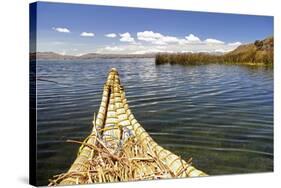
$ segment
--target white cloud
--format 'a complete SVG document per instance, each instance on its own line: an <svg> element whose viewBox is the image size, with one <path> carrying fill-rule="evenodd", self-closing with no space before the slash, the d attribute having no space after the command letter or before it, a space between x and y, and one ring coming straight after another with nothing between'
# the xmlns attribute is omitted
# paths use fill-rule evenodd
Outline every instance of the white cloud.
<svg viewBox="0 0 281 188"><path fill-rule="evenodd" d="M147 42L151 42L152 44L161 45L162 45L180 44L181 45L194 44L198 45L204 43L200 40L201 39L193 34L190 34L184 38L180 38L173 36L164 35L160 33L151 31L144 31L142 32L138 32L137 35L138 40ZM206 44L214 44L218 45L219 44L224 44L224 42L216 39L208 38L203 42Z"/></svg>
<svg viewBox="0 0 281 188"><path fill-rule="evenodd" d="M70 33L70 30L67 28L57 27L53 27L52 29L58 32L66 33Z"/></svg>
<svg viewBox="0 0 281 188"><path fill-rule="evenodd" d="M209 38L207 39L203 42L210 44L224 44L224 42L216 39Z"/></svg>
<svg viewBox="0 0 281 188"><path fill-rule="evenodd" d="M234 49L242 43L240 42L231 42L227 43L213 38L201 39L195 34L191 33L185 36L180 37L171 35L167 35L152 31L143 31L136 33L136 40L129 32L119 33L121 34L113 33L105 33L104 36L106 37L113 38L118 37L121 41L117 44L107 44L100 48L96 48L95 52L99 53L118 54L141 54L145 53L168 52L191 52L195 53L200 52L207 52L212 53L221 52L225 53ZM62 53L65 53L60 49L67 49L67 53L78 54L88 52L94 52L94 51L95 47L92 47L91 44L83 46L83 49L81 50L82 47L77 44L77 47L73 46L70 48L76 48L80 50L70 50L69 44L60 43L60 42L52 44L53 43L48 42L47 44L42 43L38 45L40 49L48 49L49 51L55 47ZM89 36L95 36L95 33L90 33L84 32L80 35ZM58 32L68 32L64 29L66 29L70 32L67 28L60 28ZM53 29L57 31L58 27ZM57 47L53 44L59 44Z"/></svg>
<svg viewBox="0 0 281 188"><path fill-rule="evenodd" d="M104 36L111 38L115 38L117 35L114 33L109 33Z"/></svg>
<svg viewBox="0 0 281 188"><path fill-rule="evenodd" d="M159 46L155 46L155 48L160 49L166 49L166 46L161 45Z"/></svg>
<svg viewBox="0 0 281 188"><path fill-rule="evenodd" d="M238 42L227 43L229 44L227 45L234 46L238 46L242 44L242 43L238 41Z"/></svg>
<svg viewBox="0 0 281 188"><path fill-rule="evenodd" d="M147 43L131 43L116 45L108 46L101 48L97 49L97 53L110 53L110 54L114 53L119 54L117 53L128 54L143 54L147 53L168 52L191 52L195 53L199 52L214 53L220 52L224 53L232 50L236 48L236 46L231 46L227 44L216 43L212 43L212 45L209 45L209 43L202 42L198 43L187 43L180 45L177 43L168 43L165 45L160 45L162 44L157 45L154 43L150 43L145 42Z"/></svg>
<svg viewBox="0 0 281 188"><path fill-rule="evenodd" d="M149 49L148 47L148 49L136 51L131 53L132 54L141 54L154 53L165 52L165 51L158 49L153 48Z"/></svg>
<svg viewBox="0 0 281 188"><path fill-rule="evenodd" d="M162 38L163 42L170 43L176 43L180 40L176 37L170 36L165 36Z"/></svg>
<svg viewBox="0 0 281 188"><path fill-rule="evenodd" d="M120 47L116 46L110 47L112 46L106 46L104 49L108 51L119 51L117 52L121 51L125 50L124 49Z"/></svg>
<svg viewBox="0 0 281 188"><path fill-rule="evenodd" d="M145 31L141 32L138 32L137 35L138 40L143 41L150 42L154 44L161 45L165 45L169 43L178 43L179 41L180 40L176 37L172 36L167 36L163 35L160 33L155 32L151 31Z"/></svg>
<svg viewBox="0 0 281 188"><path fill-rule="evenodd" d="M93 37L96 35L94 33L90 32L82 32L80 35L80 36L85 37Z"/></svg>
<svg viewBox="0 0 281 188"><path fill-rule="evenodd" d="M124 34L119 34L121 38L120 39L121 42L129 42L118 45L108 46L100 48L96 51L99 53L113 53L142 54L146 53L169 52L176 52L174 53L183 52L190 52L194 53L201 52L212 53L216 53L220 52L223 53L228 52L236 48L240 43L238 42L228 43L212 38L207 38L206 40L202 40L194 34L190 34L182 38L174 36L165 35L157 32L151 31L145 31L141 32L137 32L137 37L138 41L135 41L129 32L123 33Z"/></svg>
<svg viewBox="0 0 281 188"><path fill-rule="evenodd" d="M100 48L96 50L96 53L111 54L132 54L137 51L139 51L147 48L141 45L136 44L138 43L126 43L128 44L117 45L107 46Z"/></svg>
<svg viewBox="0 0 281 188"><path fill-rule="evenodd" d="M179 52L184 53L195 53L191 50L182 50Z"/></svg>
<svg viewBox="0 0 281 188"><path fill-rule="evenodd" d="M221 53L226 53L232 50L233 49L215 49L214 52Z"/></svg>
<svg viewBox="0 0 281 188"><path fill-rule="evenodd" d="M138 32L137 35L138 40L150 42L153 42L162 38L163 36L162 34L153 32L154 31L144 31L142 32Z"/></svg>
<svg viewBox="0 0 281 188"><path fill-rule="evenodd" d="M192 34L187 35L189 36L185 36L185 38L187 41L188 42L201 42L200 38Z"/></svg>
<svg viewBox="0 0 281 188"><path fill-rule="evenodd" d="M153 44L160 45L167 45L167 43L162 40L156 40L152 42Z"/></svg>
<svg viewBox="0 0 281 188"><path fill-rule="evenodd" d="M121 38L120 39L121 42L124 42L135 43L135 41L133 37L132 38L129 32L125 32L127 33L123 33L119 34Z"/></svg>

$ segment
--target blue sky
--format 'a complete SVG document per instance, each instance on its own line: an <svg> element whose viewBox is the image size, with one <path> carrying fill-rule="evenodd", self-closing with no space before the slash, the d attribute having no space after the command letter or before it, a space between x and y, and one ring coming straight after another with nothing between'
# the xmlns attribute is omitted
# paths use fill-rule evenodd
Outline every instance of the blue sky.
<svg viewBox="0 0 281 188"><path fill-rule="evenodd" d="M185 11L133 8L87 5L56 3L39 2L37 9L37 51L52 51L63 54L79 55L91 52L104 53L138 53L161 52L165 51L170 52L226 52L235 48L240 44L247 43L273 35L273 17L267 16L257 16L209 13Z"/></svg>

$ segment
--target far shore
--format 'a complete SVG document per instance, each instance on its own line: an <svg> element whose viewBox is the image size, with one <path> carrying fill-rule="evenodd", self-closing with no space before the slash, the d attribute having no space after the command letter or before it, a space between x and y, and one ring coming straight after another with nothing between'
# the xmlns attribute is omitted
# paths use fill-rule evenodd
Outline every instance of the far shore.
<svg viewBox="0 0 281 188"><path fill-rule="evenodd" d="M139 58L155 58L155 65L168 64L195 65L208 64L208 63L227 64L241 64L254 66L273 65L274 41L273 37L269 37L263 40L257 40L253 43L241 45L232 51L225 53L221 54L205 53L201 52L197 53L157 53L135 54L109 54L89 53L82 55L78 56L70 55L64 55L53 52L38 52L30 53L30 61L41 60L48 60L53 61L60 60L83 60L106 59Z"/></svg>
<svg viewBox="0 0 281 188"><path fill-rule="evenodd" d="M104 54L90 53L79 56L69 55L63 55L53 52L38 52L34 53L30 53L30 60L83 60L102 59L107 59L126 58L155 58L156 56L156 54L155 53L143 54Z"/></svg>
<svg viewBox="0 0 281 188"><path fill-rule="evenodd" d="M157 54L155 61L156 65L167 64L172 64L193 65L213 63L234 64L262 65L273 65L273 60L274 42L273 37L269 37L263 40L257 40L253 43L241 45L232 51L224 54L220 55L205 53L161 53Z"/></svg>

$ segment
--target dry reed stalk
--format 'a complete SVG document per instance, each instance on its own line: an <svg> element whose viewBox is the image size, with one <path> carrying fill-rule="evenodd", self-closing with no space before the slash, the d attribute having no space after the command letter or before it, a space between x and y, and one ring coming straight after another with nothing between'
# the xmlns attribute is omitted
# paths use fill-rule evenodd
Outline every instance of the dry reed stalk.
<svg viewBox="0 0 281 188"><path fill-rule="evenodd" d="M137 121L130 110L126 99L124 89L120 84L119 76L116 69L111 69L104 88L101 104L97 117L94 114L93 127L92 132L83 142L71 140L67 140L70 142L81 144L77 157L68 172L55 176L53 180L50 180L50 185L82 184L100 182L132 181L139 180L156 179L182 177L203 176L207 176L202 171L198 170L191 165L191 159L187 162L176 155L158 145L149 135Z"/></svg>

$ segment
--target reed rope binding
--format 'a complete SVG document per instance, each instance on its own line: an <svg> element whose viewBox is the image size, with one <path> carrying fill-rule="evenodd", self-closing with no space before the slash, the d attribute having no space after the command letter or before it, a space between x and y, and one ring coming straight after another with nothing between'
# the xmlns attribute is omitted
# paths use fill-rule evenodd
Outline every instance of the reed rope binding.
<svg viewBox="0 0 281 188"><path fill-rule="evenodd" d="M127 102L124 89L121 85L118 73L116 69L112 68L109 73L107 80L104 86L100 107L97 116L94 115L93 126L92 132L83 142L70 140L68 141L73 143L82 144L78 152L77 157L67 172L56 176L51 180L49 185L58 185L79 184L109 182L142 180L151 179L194 177L208 175L197 169L191 165L191 161L187 162L171 152L158 145L138 122L132 113Z"/></svg>

